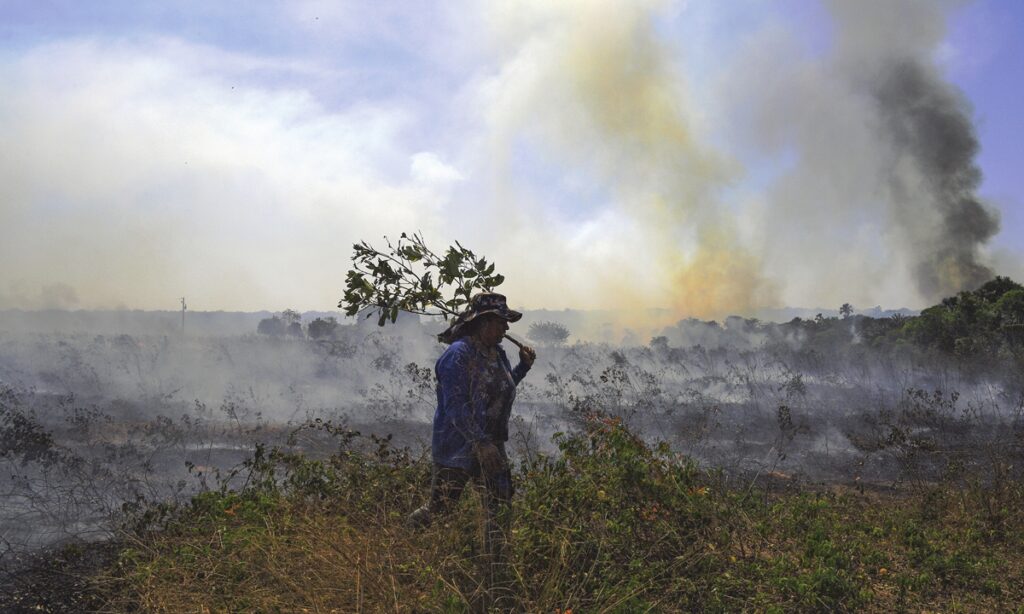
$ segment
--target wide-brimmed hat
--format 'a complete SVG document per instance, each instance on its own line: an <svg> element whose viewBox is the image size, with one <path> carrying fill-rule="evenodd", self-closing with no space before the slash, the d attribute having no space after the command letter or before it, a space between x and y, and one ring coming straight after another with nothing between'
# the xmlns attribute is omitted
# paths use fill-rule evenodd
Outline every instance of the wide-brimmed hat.
<svg viewBox="0 0 1024 614"><path fill-rule="evenodd" d="M446 330L438 335L439 342L450 343L459 338L461 333L470 322L482 315L493 314L510 322L515 322L522 318L522 313L509 309L506 298L503 294L489 292L475 294L470 300L469 305L451 324Z"/></svg>

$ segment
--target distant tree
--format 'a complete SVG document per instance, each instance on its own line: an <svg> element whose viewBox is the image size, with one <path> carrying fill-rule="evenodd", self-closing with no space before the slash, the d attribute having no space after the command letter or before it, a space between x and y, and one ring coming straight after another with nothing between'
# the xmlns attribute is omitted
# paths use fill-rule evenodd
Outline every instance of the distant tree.
<svg viewBox="0 0 1024 614"><path fill-rule="evenodd" d="M839 309L839 313L842 315L843 319L847 319L852 315L854 310L853 306L849 303L844 303Z"/></svg>
<svg viewBox="0 0 1024 614"><path fill-rule="evenodd" d="M1024 290L1012 290L1002 295L995 305L995 310L999 319L1000 329L1010 345L1015 348L1024 348ZM1017 349L1015 353L1024 364L1024 353Z"/></svg>
<svg viewBox="0 0 1024 614"><path fill-rule="evenodd" d="M308 324L308 334L310 338L315 339L329 338L332 337L338 325L337 319L332 316L325 318L317 318Z"/></svg>
<svg viewBox="0 0 1024 614"><path fill-rule="evenodd" d="M661 352L667 352L669 348L668 338L665 336L656 336L651 339L649 346L654 350Z"/></svg>
<svg viewBox="0 0 1024 614"><path fill-rule="evenodd" d="M291 322L288 326L286 331L289 336L300 337L305 337L305 333L300 322Z"/></svg>
<svg viewBox="0 0 1024 614"><path fill-rule="evenodd" d="M301 323L301 314L294 310L290 309L286 309L281 313L281 318L289 327L295 323Z"/></svg>
<svg viewBox="0 0 1024 614"><path fill-rule="evenodd" d="M429 316L455 317L469 301L472 295L480 291L491 291L504 282L504 277L494 272L494 265L457 242L441 256L428 247L419 232L410 236L403 232L395 244L385 237L386 249L378 250L364 241L353 245L352 268L347 272L345 293L338 305L350 316L365 312L378 314L378 326L382 326L388 321L395 323L400 311Z"/></svg>
<svg viewBox="0 0 1024 614"><path fill-rule="evenodd" d="M1009 291L1003 294L995 304L995 308L1000 315L1009 316L1018 319L1024 318L1024 290L1018 289Z"/></svg>
<svg viewBox="0 0 1024 614"><path fill-rule="evenodd" d="M943 303L922 310L919 316L911 319L904 325L903 330L918 345L926 347L935 347L943 351L951 353L954 349L956 334L955 335L956 319L955 313L944 299Z"/></svg>
<svg viewBox="0 0 1024 614"><path fill-rule="evenodd" d="M994 302L998 300L1005 294L1012 291L1024 289L1024 287L1007 277L997 276L983 285L974 292L982 299L989 302Z"/></svg>
<svg viewBox="0 0 1024 614"><path fill-rule="evenodd" d="M564 343L570 335L569 330L563 325L553 322L546 321L532 324L529 328L527 334L528 337L540 343L547 345L560 345Z"/></svg>
<svg viewBox="0 0 1024 614"><path fill-rule="evenodd" d="M283 335L287 332L287 326L284 320L277 316L272 316L274 317L262 319L258 324L257 333L275 337Z"/></svg>

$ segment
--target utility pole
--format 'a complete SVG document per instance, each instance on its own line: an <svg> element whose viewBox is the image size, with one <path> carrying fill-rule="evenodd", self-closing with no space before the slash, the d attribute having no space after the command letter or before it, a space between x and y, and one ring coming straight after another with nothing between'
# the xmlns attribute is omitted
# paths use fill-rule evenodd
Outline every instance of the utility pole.
<svg viewBox="0 0 1024 614"><path fill-rule="evenodd" d="M187 310L185 297L181 297L181 320L182 334L184 337L185 327L185 311Z"/></svg>

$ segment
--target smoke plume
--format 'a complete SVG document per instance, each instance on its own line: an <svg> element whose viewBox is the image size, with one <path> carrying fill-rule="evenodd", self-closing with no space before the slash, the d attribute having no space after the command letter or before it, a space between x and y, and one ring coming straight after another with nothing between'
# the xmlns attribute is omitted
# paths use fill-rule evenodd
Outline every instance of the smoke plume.
<svg viewBox="0 0 1024 614"><path fill-rule="evenodd" d="M926 66L911 59L889 67L877 93L886 127L890 132L899 165L905 160L920 176L921 197L934 218L929 227L918 229L915 220L906 220L905 232L913 237L916 249L914 266L919 289L926 298L934 299L979 286L994 276L992 269L980 261L979 250L999 229L998 215L981 202L976 194L982 175L974 160L979 145L962 100ZM914 188L903 175L895 171L889 180L896 201L912 201Z"/></svg>
<svg viewBox="0 0 1024 614"><path fill-rule="evenodd" d="M826 23L807 23L776 4L653 0L496 0L435 10L406 6L410 18L381 20L377 7L356 15L347 6L323 42L334 41L347 23L376 24L356 45L308 46L308 14L272 19L275 30L289 30L306 56L279 55L261 45L235 50L226 40L191 41L191 31L122 35L88 31L76 37L26 27L26 44L0 54L0 139L16 145L0 151L0 257L15 264L0 270L0 308L176 308L182 295L199 309L325 308L336 304L351 243L419 229L438 247L457 240L494 260L509 282L503 288L515 306L664 312L663 322L632 315L615 325L636 329L671 324L684 316L717 318L781 305L834 306L842 304L920 307L991 276L987 244L999 228L996 213L977 195L981 178L970 108L937 59L953 3L940 0L824 0ZM827 31L817 48L804 42Z"/></svg>
<svg viewBox="0 0 1024 614"><path fill-rule="evenodd" d="M591 230L591 240L620 247L607 255L618 262L590 273L601 281L601 269L617 271L588 290L606 308L669 307L675 320L681 315L711 316L748 311L772 299L770 286L761 273L759 260L742 241L718 194L736 176L736 166L706 143L698 112L689 99L686 80L670 46L655 33L654 23L664 3L607 1L558 4L519 2L500 15L516 14L529 24L500 22L501 39L511 40L511 49L491 90L489 122L499 150L513 150L524 139L568 175L580 175L604 197L592 218L598 220L610 209L634 224L641 239L637 244L625 243L622 224ZM509 167L497 169L500 175L514 173Z"/></svg>
<svg viewBox="0 0 1024 614"><path fill-rule="evenodd" d="M892 202L900 212L896 219L913 250L912 264L918 288L925 299L932 300L966 289L973 289L993 277L993 271L980 259L980 250L998 230L998 215L982 203L977 195L982 173L974 160L979 148L968 106L960 93L942 77L933 58L944 31L944 22L951 3L916 0L854 2L847 0L833 3L832 10L840 30L838 64L856 69L859 65L873 80L872 91L879 108L879 140L889 146L892 171L888 179ZM906 26L913 26L914 33L906 33Z"/></svg>
<svg viewBox="0 0 1024 614"><path fill-rule="evenodd" d="M742 102L731 105L736 118L748 113L753 122L742 124L740 139L755 143L763 154L792 157L792 162L768 190L763 225L771 241L766 242L766 268L776 275L784 274L789 295L829 294L832 301L907 300L909 287L920 305L980 285L994 274L986 262L985 246L999 229L997 212L982 202L977 192L982 178L976 159L979 146L966 99L944 76L936 58L952 3L900 0L896 2L835 0L827 3L836 31L831 49L815 58L800 49L795 37L778 32L763 33L738 60L726 79L728 95ZM830 270L807 264L808 257L818 257Z"/></svg>
<svg viewBox="0 0 1024 614"><path fill-rule="evenodd" d="M513 158L525 144L560 173L597 186L603 202L591 208L587 221L587 241L622 245L587 275L597 280L585 290L598 307L668 306L672 316L720 317L782 302L926 304L984 282L993 275L984 248L998 230L998 214L979 198L978 144L967 101L943 74L937 58L952 2L896 1L826 1L834 31L827 49L814 53L801 46L801 32L787 33L773 22L751 36L745 50L715 71L724 86L701 99L710 109L695 104L681 50L654 25L666 15L663 2L508 3L496 28L503 50L501 69L488 86L489 126L501 193L516 185ZM734 196L729 189L767 166L779 168L772 180ZM758 154L743 156L751 142ZM549 248L528 250L551 256ZM601 271L615 272L602 281ZM513 203L522 195L505 195Z"/></svg>

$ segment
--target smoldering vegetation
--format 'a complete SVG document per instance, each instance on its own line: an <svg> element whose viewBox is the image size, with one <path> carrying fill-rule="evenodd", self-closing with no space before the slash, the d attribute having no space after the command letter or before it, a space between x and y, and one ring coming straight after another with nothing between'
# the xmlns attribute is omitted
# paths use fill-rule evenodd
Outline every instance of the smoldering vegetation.
<svg viewBox="0 0 1024 614"><path fill-rule="evenodd" d="M174 501L208 485L208 480L241 463L257 445L285 445L296 426L322 419L372 425L382 431L398 420L426 421L433 389L429 371L418 370L414 365L432 362L421 339L411 344L399 337L355 331L349 338L320 341L268 338L256 336L180 338L161 335L122 335L0 333L0 461L4 464L3 495L5 503L0 528L6 554L75 538L107 536L110 521L154 501Z"/></svg>
<svg viewBox="0 0 1024 614"><path fill-rule="evenodd" d="M10 574L31 551L72 541L104 539L154 505L187 501L196 492L242 480L241 464L257 450L275 446L322 457L337 449L328 432L342 427L391 441L427 456L434 403L433 362L444 348L432 339L438 325L405 320L400 326L340 325L329 338L260 335L206 336L0 333L0 499L0 565ZM540 359L521 386L513 416L511 449L518 460L552 451L551 437L595 415L620 419L647 439L664 441L735 483L797 488L815 486L896 490L952 479L998 485L1019 477L1024 458L1024 394L1019 355L980 350L958 340L953 353L912 341L900 333L918 318L827 317L776 324L734 317L720 323L685 319L644 343L538 342Z"/></svg>

